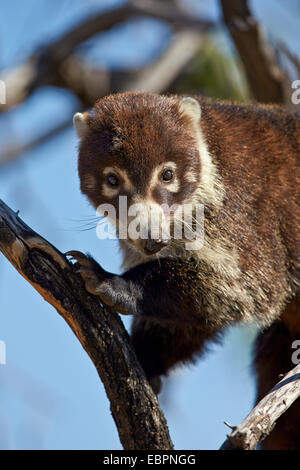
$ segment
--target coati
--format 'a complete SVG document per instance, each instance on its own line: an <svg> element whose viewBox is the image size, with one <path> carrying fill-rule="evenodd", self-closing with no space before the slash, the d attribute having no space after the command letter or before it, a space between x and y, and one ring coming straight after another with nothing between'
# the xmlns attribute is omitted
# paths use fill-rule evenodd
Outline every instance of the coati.
<svg viewBox="0 0 300 470"><path fill-rule="evenodd" d="M74 123L80 140L78 169L82 191L95 208L104 203L112 204L116 211L117 227L119 222L118 203L120 196L127 196L128 205L138 202L143 203L146 216L139 221L143 225L151 206L160 212L163 205L204 204L204 246L187 251L184 240L163 237L120 240L123 262L124 274L117 275L106 272L91 257L75 252L69 252L78 261L87 289L120 313L133 315L132 340L137 355L150 382L156 387L158 377L165 374L176 364L193 360L202 353L208 341L216 339L228 325L254 321L262 327L256 343L254 364L258 380L258 400L279 380L279 374L286 373L294 366L291 361L293 339L300 339L300 214L299 205L300 113L293 113L271 105L241 105L216 101L198 96L165 96L143 92L129 92L108 96L98 101L90 112L74 114ZM300 448L300 404L299 399L278 422L273 432L262 444L263 448L291 449Z"/></svg>

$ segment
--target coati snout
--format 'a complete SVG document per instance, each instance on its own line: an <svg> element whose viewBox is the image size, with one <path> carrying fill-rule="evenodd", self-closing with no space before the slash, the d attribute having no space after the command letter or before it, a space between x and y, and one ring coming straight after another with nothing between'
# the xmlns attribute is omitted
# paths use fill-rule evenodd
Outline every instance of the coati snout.
<svg viewBox="0 0 300 470"><path fill-rule="evenodd" d="M160 239L161 238L155 239L149 238L143 241L143 251L147 254L151 255L158 252L163 248L169 245L170 241L170 238Z"/></svg>

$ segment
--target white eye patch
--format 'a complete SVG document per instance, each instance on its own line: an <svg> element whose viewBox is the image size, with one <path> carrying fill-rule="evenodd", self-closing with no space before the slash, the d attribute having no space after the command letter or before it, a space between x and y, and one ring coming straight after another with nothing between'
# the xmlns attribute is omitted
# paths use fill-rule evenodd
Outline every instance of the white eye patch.
<svg viewBox="0 0 300 470"><path fill-rule="evenodd" d="M179 191L179 187L180 187L178 179L175 174L175 173L177 166L175 162L169 161L170 162L165 162L159 165L153 170L150 181L150 190L154 188L157 184L158 179L159 180L160 176L164 170L171 170L174 172L174 176L172 180L169 182L165 184L165 187L169 192L176 193Z"/></svg>
<svg viewBox="0 0 300 470"><path fill-rule="evenodd" d="M119 179L119 185L115 187L110 186L108 182L104 182L102 186L102 192L105 197L112 198L116 196L120 192L121 186L125 191L133 193L134 187L126 171L117 167L104 167L103 173L106 178L109 174L116 175Z"/></svg>
<svg viewBox="0 0 300 470"><path fill-rule="evenodd" d="M104 183L102 186L102 193L105 197L110 198L112 198L118 195L119 191L119 187L115 188L114 187L110 187L108 184Z"/></svg>

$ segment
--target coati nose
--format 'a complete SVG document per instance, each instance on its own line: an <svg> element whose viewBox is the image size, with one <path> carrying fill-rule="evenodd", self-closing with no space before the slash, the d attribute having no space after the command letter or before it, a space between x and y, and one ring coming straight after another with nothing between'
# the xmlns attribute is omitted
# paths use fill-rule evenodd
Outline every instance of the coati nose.
<svg viewBox="0 0 300 470"><path fill-rule="evenodd" d="M159 251L170 243L170 239L147 239L145 240L144 251L148 254L153 254Z"/></svg>

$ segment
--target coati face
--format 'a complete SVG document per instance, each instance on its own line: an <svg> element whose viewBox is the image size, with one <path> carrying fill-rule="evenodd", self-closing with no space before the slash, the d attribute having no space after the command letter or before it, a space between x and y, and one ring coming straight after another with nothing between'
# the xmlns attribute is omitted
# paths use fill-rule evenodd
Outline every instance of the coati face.
<svg viewBox="0 0 300 470"><path fill-rule="evenodd" d="M90 113L75 114L74 122L77 133L80 138L79 157L78 165L81 189L95 208L100 207L100 211L110 213L102 208L109 204L114 206L118 231L125 222L128 229L126 241L144 253L150 255L159 251L172 241L172 236L167 229L167 224L173 224L176 217L176 210L184 204L193 200L193 196L199 186L201 169L199 153L198 132L200 116L200 105L194 98L185 98L169 97L148 93L123 93L109 96L98 101ZM129 210L126 222L120 211L120 200L124 202L126 197L127 209L139 204L140 214L135 213L135 223L141 235L136 239L130 233L129 226L133 221L133 212ZM157 230L154 237L149 227L153 228L152 219Z"/></svg>

